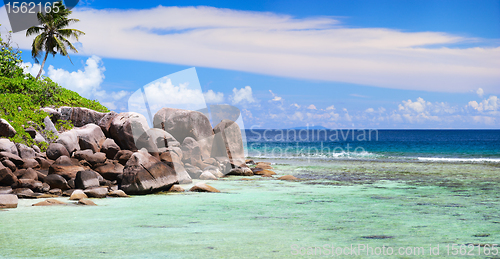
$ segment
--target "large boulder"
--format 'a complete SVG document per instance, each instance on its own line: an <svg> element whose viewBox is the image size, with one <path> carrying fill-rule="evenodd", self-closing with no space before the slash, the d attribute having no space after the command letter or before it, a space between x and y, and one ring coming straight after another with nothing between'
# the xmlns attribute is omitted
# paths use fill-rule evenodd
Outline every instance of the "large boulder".
<svg viewBox="0 0 500 259"><path fill-rule="evenodd" d="M94 152L99 152L102 144L106 139L106 138L100 127L95 124L88 124L79 128L75 128L74 130L78 138L80 147L81 150L90 149Z"/></svg>
<svg viewBox="0 0 500 259"><path fill-rule="evenodd" d="M121 181L124 170L124 166L121 164L115 161L116 162L107 162L104 164L95 168L94 170L100 174L105 179L111 181Z"/></svg>
<svg viewBox="0 0 500 259"><path fill-rule="evenodd" d="M61 119L61 113L59 112L55 109L49 107L45 107L40 109L48 114L49 114L50 118L54 123Z"/></svg>
<svg viewBox="0 0 500 259"><path fill-rule="evenodd" d="M126 113L121 113L114 117L109 128L109 134L121 148L126 150L137 151L136 140L148 131L149 127L146 118L142 115L138 113L132 112L124 112Z"/></svg>
<svg viewBox="0 0 500 259"><path fill-rule="evenodd" d="M106 156L105 154L100 152L94 153L90 150L83 150L75 152L74 157L75 158L79 160L84 160L91 164L93 166L103 163L106 161Z"/></svg>
<svg viewBox="0 0 500 259"><path fill-rule="evenodd" d="M51 143L47 149L46 154L48 159L55 160L62 156L67 156L69 157L70 155L68 151L65 146L59 143Z"/></svg>
<svg viewBox="0 0 500 259"><path fill-rule="evenodd" d="M150 152L161 152L166 150L167 148L180 147L180 143L169 133L161 129L151 128L146 131L146 132L137 138L135 142L138 149L146 148Z"/></svg>
<svg viewBox="0 0 500 259"><path fill-rule="evenodd" d="M24 163L23 159L17 155L13 154L9 152L0 152L0 159L7 159L11 161L17 166L19 167L23 165Z"/></svg>
<svg viewBox="0 0 500 259"><path fill-rule="evenodd" d="M82 171L86 169L81 165L77 159L73 159L66 156L61 156L50 166L49 171L49 175L51 174L55 174L60 175L66 179L67 180L72 179L70 178L75 178L78 171Z"/></svg>
<svg viewBox="0 0 500 259"><path fill-rule="evenodd" d="M0 165L0 185L9 186L17 182L18 180L15 174L13 174L11 170L9 168L5 167L2 165Z"/></svg>
<svg viewBox="0 0 500 259"><path fill-rule="evenodd" d="M184 110L171 108L163 108L154 115L153 124L155 128L163 129L172 135L178 142L183 142L185 138L190 137L196 140L200 145L203 158L209 158L211 153L213 133L209 119L202 113L197 111Z"/></svg>
<svg viewBox="0 0 500 259"><path fill-rule="evenodd" d="M22 168L28 169L29 168L38 168L39 166L39 165L36 159L30 158L26 159L23 159L23 163L21 167Z"/></svg>
<svg viewBox="0 0 500 259"><path fill-rule="evenodd" d="M58 140L57 138L56 143L58 143L64 145L70 155L71 154L80 149L78 138L78 137L74 129L73 130L67 131L60 134Z"/></svg>
<svg viewBox="0 0 500 259"><path fill-rule="evenodd" d="M70 197L69 200L76 200L87 199L88 197L82 190L78 189L72 192Z"/></svg>
<svg viewBox="0 0 500 259"><path fill-rule="evenodd" d="M99 187L99 180L97 175L95 172L88 170L84 171L81 171L77 172L75 180L75 187L78 189L85 189L95 187Z"/></svg>
<svg viewBox="0 0 500 259"><path fill-rule="evenodd" d="M52 132L54 135L58 136L59 134L52 120L51 120L48 115L47 117L45 117L43 121L45 126L44 130Z"/></svg>
<svg viewBox="0 0 500 259"><path fill-rule="evenodd" d="M118 151L122 150L120 148L113 139L109 138L108 138L102 143L101 152L105 153L107 158L109 159L113 159L118 152Z"/></svg>
<svg viewBox="0 0 500 259"><path fill-rule="evenodd" d="M13 142L8 139L0 138L0 152L8 152L15 155L19 155L18 152L17 148L14 142Z"/></svg>
<svg viewBox="0 0 500 259"><path fill-rule="evenodd" d="M35 151L34 149L23 144L17 143L16 146L19 156L24 159L33 159L37 156L35 156Z"/></svg>
<svg viewBox="0 0 500 259"><path fill-rule="evenodd" d="M17 208L18 203L18 199L17 195L13 194L0 194L0 208Z"/></svg>
<svg viewBox="0 0 500 259"><path fill-rule="evenodd" d="M88 124L92 123L97 125L102 118L107 114L99 112L87 108L77 107L61 107L57 109L61 114L61 120L71 120L72 124L77 127L81 127Z"/></svg>
<svg viewBox="0 0 500 259"><path fill-rule="evenodd" d="M66 179L59 175L55 174L52 174L45 177L44 180L45 183L49 184L51 189L57 189L66 190L70 189L70 188L66 180Z"/></svg>
<svg viewBox="0 0 500 259"><path fill-rule="evenodd" d="M213 130L215 135L212 147L211 155L212 157L227 156L234 165L240 166L245 164L245 159L243 143L241 131L237 123L230 120L225 119L215 126Z"/></svg>
<svg viewBox="0 0 500 259"><path fill-rule="evenodd" d="M8 121L2 118L0 118L0 137L9 137L7 138L13 137L17 134L16 130L12 127Z"/></svg>
<svg viewBox="0 0 500 259"><path fill-rule="evenodd" d="M5 161L4 159L1 163L6 167L10 169L11 169L12 173L13 172L17 170L17 166L11 161L7 159Z"/></svg>
<svg viewBox="0 0 500 259"><path fill-rule="evenodd" d="M108 113L99 121L98 125L106 136L107 138L111 137L109 133L109 130L115 117L118 116L118 113L112 111Z"/></svg>
<svg viewBox="0 0 500 259"><path fill-rule="evenodd" d="M133 154L135 152L133 152L129 150L121 150L115 155L114 160L117 160L120 164L125 165L130 158Z"/></svg>
<svg viewBox="0 0 500 259"><path fill-rule="evenodd" d="M183 155L183 162L186 162L190 164L198 167L203 168L205 167L205 164L203 164L201 158L202 158L200 145L199 144L196 140L190 137L186 137L183 142L181 148Z"/></svg>
<svg viewBox="0 0 500 259"><path fill-rule="evenodd" d="M163 190L168 190L173 184L178 182L175 171L145 151L142 150L133 154L128 161L124 169L123 178L121 184L121 189L125 191L128 194L145 194Z"/></svg>
<svg viewBox="0 0 500 259"><path fill-rule="evenodd" d="M93 187L95 188L91 188L84 190L84 192L88 197L97 198L105 198L107 195L109 191L107 187Z"/></svg>
<svg viewBox="0 0 500 259"><path fill-rule="evenodd" d="M31 168L27 168L24 173L18 178L20 179L27 179L38 180L38 172Z"/></svg>

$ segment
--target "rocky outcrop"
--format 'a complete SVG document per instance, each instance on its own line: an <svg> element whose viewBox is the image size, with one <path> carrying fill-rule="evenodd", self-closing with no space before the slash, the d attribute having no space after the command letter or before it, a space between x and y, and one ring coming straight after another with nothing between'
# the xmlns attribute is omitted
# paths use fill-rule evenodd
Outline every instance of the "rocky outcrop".
<svg viewBox="0 0 500 259"><path fill-rule="evenodd" d="M170 108L163 108L154 115L153 124L155 128L163 129L169 133L178 141L182 143L188 136L196 140L199 144L201 149L203 159L209 158L211 153L213 133L211 125L207 117L202 113L197 111L193 111Z"/></svg>
<svg viewBox="0 0 500 259"><path fill-rule="evenodd" d="M145 151L142 150L133 154L128 161L124 169L123 177L120 188L129 194L145 194L163 190L168 190L173 184L178 182L175 171Z"/></svg>
<svg viewBox="0 0 500 259"><path fill-rule="evenodd" d="M4 165L0 165L0 185L10 186L11 185L17 182L18 180L15 174L12 173L11 169L8 168L3 166Z"/></svg>
<svg viewBox="0 0 500 259"><path fill-rule="evenodd" d="M50 188L53 189L57 189L66 190L70 189L68 183L65 178L59 175L55 174L52 174L45 177L44 180L45 183L49 184Z"/></svg>
<svg viewBox="0 0 500 259"><path fill-rule="evenodd" d="M108 138L102 143L101 152L105 153L107 158L109 159L113 159L118 152L118 151L122 150L120 148L113 139Z"/></svg>
<svg viewBox="0 0 500 259"><path fill-rule="evenodd" d="M75 187L78 189L85 189L95 187L99 187L99 180L97 175L95 172L88 170L84 171L81 171L77 172L75 180Z"/></svg>
<svg viewBox="0 0 500 259"><path fill-rule="evenodd" d="M223 120L215 126L213 130L215 135L214 139L211 153L212 157L226 156L230 159L231 163L237 166L245 165L245 160L243 144L242 138L241 131L237 123L230 120Z"/></svg>
<svg viewBox="0 0 500 259"><path fill-rule="evenodd" d="M82 171L86 169L79 163L77 159L73 159L66 156L61 156L50 166L49 171L49 175L52 174L56 174L61 176L68 180L72 178L75 178L78 171Z"/></svg>
<svg viewBox="0 0 500 259"><path fill-rule="evenodd" d="M24 163L23 159L21 158L17 155L13 154L9 152L0 152L0 159L7 159L11 161L17 166L19 167L23 165Z"/></svg>
<svg viewBox="0 0 500 259"><path fill-rule="evenodd" d="M8 152L15 155L18 155L18 151L16 146L15 143L14 143L8 139L0 138L0 152Z"/></svg>
<svg viewBox="0 0 500 259"><path fill-rule="evenodd" d="M74 126L79 127L92 123L97 125L100 121L106 114L89 109L80 107L61 107L56 110L61 114L61 120L70 120Z"/></svg>
<svg viewBox="0 0 500 259"><path fill-rule="evenodd" d="M17 143L16 146L19 156L24 159L34 159L35 157L35 151L34 149L23 144L21 144Z"/></svg>
<svg viewBox="0 0 500 259"><path fill-rule="evenodd" d="M105 179L111 181L121 181L124 170L124 166L121 164L115 161L111 162L107 162L104 164L95 168L94 170L100 174Z"/></svg>
<svg viewBox="0 0 500 259"><path fill-rule="evenodd" d="M100 127L95 124L88 124L82 127L73 129L78 137L78 142L81 150L91 149L94 152L99 152L103 143L106 139L106 138Z"/></svg>
<svg viewBox="0 0 500 259"><path fill-rule="evenodd" d="M49 159L54 160L55 160L62 156L67 156L69 157L70 155L65 146L61 144L57 143L51 143L47 149L46 154Z"/></svg>
<svg viewBox="0 0 500 259"><path fill-rule="evenodd" d="M111 123L108 131L111 138L113 138L120 147L122 149L134 151L134 152L138 150L135 141L149 130L149 127L146 118L142 115L138 113L132 112L124 112L126 113L121 113L114 117Z"/></svg>
<svg viewBox="0 0 500 259"><path fill-rule="evenodd" d="M17 133L16 131L6 119L0 118L0 136L3 137L8 137L6 138L14 137Z"/></svg>
<svg viewBox="0 0 500 259"><path fill-rule="evenodd" d="M58 140L57 138L56 143L62 144L67 150L70 155L74 152L80 150L80 148L77 133L73 130L71 130L60 134Z"/></svg>
<svg viewBox="0 0 500 259"><path fill-rule="evenodd" d="M100 123L96 124L99 126L107 138L111 137L109 133L109 130L115 117L119 114L113 111L112 111L108 113L98 122Z"/></svg>
<svg viewBox="0 0 500 259"><path fill-rule="evenodd" d="M45 127L44 130L52 132L54 135L58 136L59 134L52 120L47 116L48 117L45 117L43 122L44 122Z"/></svg>
<svg viewBox="0 0 500 259"><path fill-rule="evenodd" d="M216 178L210 171L203 171L199 178L199 179L204 180L217 180L217 176Z"/></svg>

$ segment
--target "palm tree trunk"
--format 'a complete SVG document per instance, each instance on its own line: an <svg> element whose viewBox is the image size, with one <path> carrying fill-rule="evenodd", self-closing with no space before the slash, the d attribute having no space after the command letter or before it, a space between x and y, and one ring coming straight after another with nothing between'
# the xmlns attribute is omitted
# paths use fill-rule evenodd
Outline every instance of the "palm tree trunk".
<svg viewBox="0 0 500 259"><path fill-rule="evenodd" d="M43 62L42 63L40 70L37 76L36 75L36 80L41 76L44 66L45 63L48 55L48 51L46 51Z"/></svg>

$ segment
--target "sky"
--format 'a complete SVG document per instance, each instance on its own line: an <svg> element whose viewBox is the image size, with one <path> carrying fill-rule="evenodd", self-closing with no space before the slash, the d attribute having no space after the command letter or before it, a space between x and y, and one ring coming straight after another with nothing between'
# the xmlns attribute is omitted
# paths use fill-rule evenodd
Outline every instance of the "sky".
<svg viewBox="0 0 500 259"><path fill-rule="evenodd" d="M207 104L228 104L239 108L245 128L288 128L304 126L321 126L329 128L386 129L406 129L463 128L500 129L500 7L500 1L478 0L439 0L403 1L397 0L307 1L106 1L79 1L71 17L81 19L70 27L86 32L75 44L80 53L70 54L71 62L64 56L49 57L43 75L88 98L96 99L115 112L126 112L134 93L142 88L160 100L176 95L188 100L198 100L193 93L202 96ZM12 34L12 40L20 47L27 72L38 73L39 65L34 63L30 52L32 39L23 31ZM191 71L190 83L163 78L180 71ZM3 5L0 9L0 32L4 35L10 25ZM161 84L154 85L160 78Z"/></svg>

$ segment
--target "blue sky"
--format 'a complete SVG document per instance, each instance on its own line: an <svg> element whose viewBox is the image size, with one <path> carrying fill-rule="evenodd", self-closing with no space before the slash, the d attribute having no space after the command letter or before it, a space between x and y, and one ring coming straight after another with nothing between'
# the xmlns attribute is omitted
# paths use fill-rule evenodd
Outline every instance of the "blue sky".
<svg viewBox="0 0 500 259"><path fill-rule="evenodd" d="M210 103L226 103L240 108L245 127L280 128L313 125L335 128L500 128L500 1L272 1L150 1L139 3L135 1L80 1L72 16L82 21L72 26L87 32L76 45L80 53L71 55L73 64L65 57L56 56L47 60L45 75L86 97L97 99L118 112L127 111L127 99L138 89L162 77L195 66L205 100ZM24 37L24 32L13 34L13 39L24 50L23 59L29 67L33 62L29 51L31 39ZM3 6L0 10L0 29L3 34L9 24Z"/></svg>

